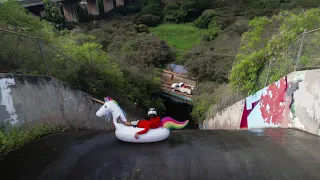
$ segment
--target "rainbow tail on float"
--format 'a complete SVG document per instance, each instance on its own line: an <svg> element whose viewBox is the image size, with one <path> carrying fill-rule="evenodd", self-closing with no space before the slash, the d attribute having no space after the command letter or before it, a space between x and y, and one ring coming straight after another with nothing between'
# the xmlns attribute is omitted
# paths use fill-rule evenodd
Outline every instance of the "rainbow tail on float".
<svg viewBox="0 0 320 180"><path fill-rule="evenodd" d="M185 122L180 122L170 117L166 117L162 119L161 122L160 127L163 127L169 129L182 129L186 127L189 122L189 120L183 121Z"/></svg>

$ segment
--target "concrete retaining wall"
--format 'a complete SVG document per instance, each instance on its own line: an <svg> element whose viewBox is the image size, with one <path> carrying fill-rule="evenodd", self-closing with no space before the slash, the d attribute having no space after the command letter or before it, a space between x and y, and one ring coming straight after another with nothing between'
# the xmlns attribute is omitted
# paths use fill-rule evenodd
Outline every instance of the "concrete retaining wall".
<svg viewBox="0 0 320 180"><path fill-rule="evenodd" d="M294 72L282 78L241 101L231 106L226 108L212 117L204 120L202 127L203 130L212 129L244 129L267 128L273 127L288 128L295 128L303 130L313 134L320 135L320 70L310 70L308 71L304 71ZM239 127L235 127L238 123Z"/></svg>
<svg viewBox="0 0 320 180"><path fill-rule="evenodd" d="M214 116L208 119L204 120L202 127L202 129L233 129L235 130L240 129L240 122L242 115L244 105L245 101L243 100L242 100L238 102L225 109L218 113Z"/></svg>
<svg viewBox="0 0 320 180"><path fill-rule="evenodd" d="M100 118L96 117L95 113L102 105L92 100L90 95L84 92L74 88L52 77L40 76L13 75L7 74L0 74L0 124L5 124L9 123L13 125L20 125L26 123L41 122L60 123L73 125L77 127L97 129L109 129L113 127L111 118Z"/></svg>

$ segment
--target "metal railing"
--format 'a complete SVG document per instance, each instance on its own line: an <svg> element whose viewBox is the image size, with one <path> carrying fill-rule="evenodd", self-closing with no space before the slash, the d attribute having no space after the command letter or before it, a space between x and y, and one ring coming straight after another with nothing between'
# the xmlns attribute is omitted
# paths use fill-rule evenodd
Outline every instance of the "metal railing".
<svg viewBox="0 0 320 180"><path fill-rule="evenodd" d="M83 87L79 84L80 79L78 75L78 69L84 65L74 60L70 57L54 46L47 43L40 38L0 28L0 66L2 60L4 68L0 68L0 72L13 72L19 74L45 75L49 76L53 76L59 79L69 82L71 82L66 79L71 78L76 79L76 83L70 83L75 87L87 92L87 89ZM65 73L61 73L62 70ZM10 69L5 69L6 67Z"/></svg>
<svg viewBox="0 0 320 180"><path fill-rule="evenodd" d="M269 66L268 66L266 79L264 85L264 87L276 81L282 77L294 71L308 70L315 69L320 69L320 28L309 31L306 30L300 35L292 42L287 46L279 53L274 57L269 60Z"/></svg>

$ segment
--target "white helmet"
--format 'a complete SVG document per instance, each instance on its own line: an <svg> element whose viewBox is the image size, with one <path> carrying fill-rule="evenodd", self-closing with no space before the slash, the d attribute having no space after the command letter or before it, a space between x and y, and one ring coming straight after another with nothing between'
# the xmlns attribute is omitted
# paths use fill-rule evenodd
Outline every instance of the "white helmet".
<svg viewBox="0 0 320 180"><path fill-rule="evenodd" d="M148 115L157 115L156 109L154 108L149 108L148 113Z"/></svg>

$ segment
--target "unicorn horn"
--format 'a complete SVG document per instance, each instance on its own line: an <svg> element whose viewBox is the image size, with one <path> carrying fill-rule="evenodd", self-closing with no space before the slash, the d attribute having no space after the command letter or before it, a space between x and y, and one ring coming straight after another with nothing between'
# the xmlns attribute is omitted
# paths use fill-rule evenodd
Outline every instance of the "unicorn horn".
<svg viewBox="0 0 320 180"><path fill-rule="evenodd" d="M106 103L98 99L92 98L91 99L99 103L103 104Z"/></svg>

